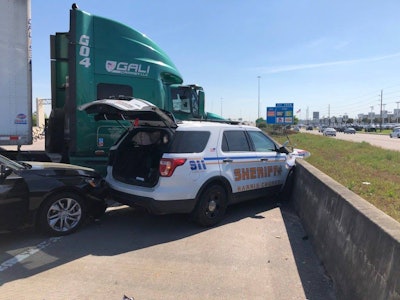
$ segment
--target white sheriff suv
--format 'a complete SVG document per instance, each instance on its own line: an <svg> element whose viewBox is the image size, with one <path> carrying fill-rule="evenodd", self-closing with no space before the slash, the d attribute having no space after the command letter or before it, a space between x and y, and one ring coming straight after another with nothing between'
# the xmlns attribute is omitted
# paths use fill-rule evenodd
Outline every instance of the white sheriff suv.
<svg viewBox="0 0 400 300"><path fill-rule="evenodd" d="M132 100L99 100L83 105L80 109L95 115L93 120L131 120L131 125L110 150L106 180L110 188L110 194L115 201L131 206L142 206L154 214L185 213L190 214L196 222L204 226L212 226L222 219L228 205L245 200L269 196L288 188L292 177L296 157L307 157L309 152L297 150L290 154L286 147L281 147L258 128L250 126L236 125L221 122L193 121L176 122L172 116L147 101L133 98Z"/></svg>

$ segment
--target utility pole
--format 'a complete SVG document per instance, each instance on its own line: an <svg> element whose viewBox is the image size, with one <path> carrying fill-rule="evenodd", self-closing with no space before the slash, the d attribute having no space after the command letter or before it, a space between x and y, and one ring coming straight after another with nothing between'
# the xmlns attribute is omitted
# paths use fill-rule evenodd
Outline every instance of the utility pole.
<svg viewBox="0 0 400 300"><path fill-rule="evenodd" d="M331 125L330 110L330 103L328 106L328 121L329 127Z"/></svg>
<svg viewBox="0 0 400 300"><path fill-rule="evenodd" d="M260 117L260 80L261 76L257 76L258 80L258 120Z"/></svg>
<svg viewBox="0 0 400 300"><path fill-rule="evenodd" d="M221 118L223 116L222 112L223 114L223 98L219 99L221 100L220 105L221 105L220 110Z"/></svg>
<svg viewBox="0 0 400 300"><path fill-rule="evenodd" d="M385 123L386 109L386 104L384 103L382 103L383 109L382 115L383 117L383 125Z"/></svg>
<svg viewBox="0 0 400 300"><path fill-rule="evenodd" d="M382 119L383 115L382 107L383 95L383 90L381 90L381 93L380 98L381 96L380 103L380 132L382 131L383 121L383 117Z"/></svg>
<svg viewBox="0 0 400 300"><path fill-rule="evenodd" d="M396 104L397 104L396 119L396 123L400 122L399 121L399 107L400 101L397 101Z"/></svg>
<svg viewBox="0 0 400 300"><path fill-rule="evenodd" d="M371 120L370 124L372 124L372 119L373 121L372 115L374 106L370 106L371 110L371 114L370 117L371 115Z"/></svg>

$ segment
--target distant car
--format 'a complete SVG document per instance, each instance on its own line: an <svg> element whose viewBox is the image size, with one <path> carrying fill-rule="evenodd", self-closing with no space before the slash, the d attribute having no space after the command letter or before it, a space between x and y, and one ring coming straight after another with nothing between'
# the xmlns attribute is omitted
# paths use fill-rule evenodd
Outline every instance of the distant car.
<svg viewBox="0 0 400 300"><path fill-rule="evenodd" d="M0 155L0 228L4 230L11 230L26 224L35 225L47 234L58 236L70 234L79 228L84 221L86 216L100 217L105 212L106 206L105 196L106 192L106 184L102 177L92 169L66 164L47 162L20 162L12 160Z"/></svg>
<svg viewBox="0 0 400 300"><path fill-rule="evenodd" d="M377 130L376 131L376 126L374 125L369 125L364 128L365 132L376 132Z"/></svg>
<svg viewBox="0 0 400 300"><path fill-rule="evenodd" d="M354 128L350 127L346 128L345 128L343 132L346 134L355 134L356 132L356 130Z"/></svg>
<svg viewBox="0 0 400 300"><path fill-rule="evenodd" d="M313 130L313 126L310 126L310 125L306 127L306 130L311 131L309 130Z"/></svg>
<svg viewBox="0 0 400 300"><path fill-rule="evenodd" d="M334 129L338 132L344 132L344 129L346 128L342 127L335 127Z"/></svg>
<svg viewBox="0 0 400 300"><path fill-rule="evenodd" d="M336 136L336 130L333 128L329 128L330 127L326 128L323 132L323 135L326 136Z"/></svg>
<svg viewBox="0 0 400 300"><path fill-rule="evenodd" d="M390 134L390 138L400 138L400 128L395 128Z"/></svg>

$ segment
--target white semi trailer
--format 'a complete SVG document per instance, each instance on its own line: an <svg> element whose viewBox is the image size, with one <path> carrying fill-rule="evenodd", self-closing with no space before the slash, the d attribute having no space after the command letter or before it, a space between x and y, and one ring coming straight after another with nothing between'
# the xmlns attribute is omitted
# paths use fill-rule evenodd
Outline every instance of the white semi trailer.
<svg viewBox="0 0 400 300"><path fill-rule="evenodd" d="M0 0L0 145L19 145L17 146L32 144L32 102L31 37L31 4L30 0Z"/></svg>

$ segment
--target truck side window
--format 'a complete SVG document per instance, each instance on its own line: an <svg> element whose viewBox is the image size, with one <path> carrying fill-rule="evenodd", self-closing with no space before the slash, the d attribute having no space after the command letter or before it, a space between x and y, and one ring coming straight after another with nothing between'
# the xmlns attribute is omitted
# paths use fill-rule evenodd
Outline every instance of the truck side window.
<svg viewBox="0 0 400 300"><path fill-rule="evenodd" d="M193 113L198 114L198 106L196 96L192 91L190 88L184 87L180 87L178 88L172 88L171 91L171 96L173 107L173 111L176 112L182 112L190 114L191 112L194 107L196 111ZM196 106L193 105L196 104Z"/></svg>
<svg viewBox="0 0 400 300"><path fill-rule="evenodd" d="M199 114L199 101L197 95L194 91L192 91L191 96L192 112L194 116L198 116Z"/></svg>
<svg viewBox="0 0 400 300"><path fill-rule="evenodd" d="M133 91L131 86L127 85L115 84L103 83L99 83L97 86L97 99L107 99L111 97L116 98L121 95L126 96L133 96Z"/></svg>

